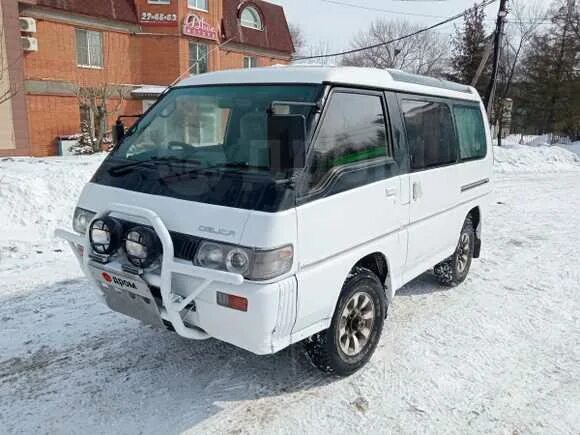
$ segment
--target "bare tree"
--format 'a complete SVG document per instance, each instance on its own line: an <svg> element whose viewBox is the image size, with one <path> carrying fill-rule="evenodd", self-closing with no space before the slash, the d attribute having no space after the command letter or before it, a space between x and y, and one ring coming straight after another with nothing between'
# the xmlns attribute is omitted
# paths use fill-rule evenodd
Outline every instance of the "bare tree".
<svg viewBox="0 0 580 435"><path fill-rule="evenodd" d="M90 133L87 137L95 153L101 151L102 147L108 127L107 123L110 115L118 115L125 99L125 93L122 87L113 85L109 83L102 83L101 85L95 86L87 86L75 85L73 92L79 102L79 106L87 108L93 116L94 130L93 125L81 126L82 130L88 129Z"/></svg>
<svg viewBox="0 0 580 435"><path fill-rule="evenodd" d="M508 97L510 91L511 85L519 67L521 55L526 46L537 31L546 16L546 10L543 8L540 0L531 1L529 0L512 0L511 6L513 19L508 24L509 37L507 37L504 52L505 56L504 71L505 75L502 98Z"/></svg>
<svg viewBox="0 0 580 435"><path fill-rule="evenodd" d="M6 42L4 38L4 28L0 26L0 105L10 100L17 92L17 88L10 82L9 71L9 65L6 50Z"/></svg>
<svg viewBox="0 0 580 435"><path fill-rule="evenodd" d="M320 41L312 45L304 45L303 52L305 57L317 57L314 59L302 59L298 58L294 63L300 64L319 65L336 65L336 57L324 57L332 52L331 44L327 41Z"/></svg>
<svg viewBox="0 0 580 435"><path fill-rule="evenodd" d="M498 77L498 98L494 108L492 121L497 124L497 135L498 145L501 146L504 125L511 116L512 105L507 102L511 95L512 85L521 68L521 57L529 42L537 32L539 27L546 18L546 11L539 0L512 0L510 16L506 28L506 35L504 39L502 60L499 66Z"/></svg>
<svg viewBox="0 0 580 435"><path fill-rule="evenodd" d="M449 45L443 36L434 31L428 31L398 42L385 45L345 56L342 61L342 65L371 67L384 69L389 68L399 69L414 73L435 76L440 76L444 71L449 50ZM420 29L420 25L413 24L406 20L389 20L379 18L373 22L368 30L360 32L351 42L354 49L387 42L405 35L410 34Z"/></svg>
<svg viewBox="0 0 580 435"><path fill-rule="evenodd" d="M291 23L289 26L290 33L295 50L295 53L299 55L302 54L306 44L306 40L303 33L301 29L298 25Z"/></svg>

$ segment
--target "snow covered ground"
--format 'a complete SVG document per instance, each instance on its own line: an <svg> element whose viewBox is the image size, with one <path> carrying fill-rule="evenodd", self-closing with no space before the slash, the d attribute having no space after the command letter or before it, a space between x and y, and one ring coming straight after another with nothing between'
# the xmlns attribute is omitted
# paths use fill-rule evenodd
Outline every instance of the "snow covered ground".
<svg viewBox="0 0 580 435"><path fill-rule="evenodd" d="M474 264L467 282L452 290L439 287L428 272L402 289L395 299L377 352L368 366L348 379L327 378L305 362L298 345L271 357L258 357L218 341L190 342L168 332L145 327L98 304L67 246L51 237L55 226L69 224L77 195L103 157L0 160L0 433L331 433L376 432L399 433L578 433L580 426L580 169L580 157L557 148L509 146L496 149L496 194L491 216L485 224L484 256Z"/></svg>

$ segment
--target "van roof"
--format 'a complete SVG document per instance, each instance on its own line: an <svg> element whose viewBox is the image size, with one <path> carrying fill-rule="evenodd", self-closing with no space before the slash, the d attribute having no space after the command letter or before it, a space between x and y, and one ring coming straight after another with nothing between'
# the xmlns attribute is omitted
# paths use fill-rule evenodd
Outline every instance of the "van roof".
<svg viewBox="0 0 580 435"><path fill-rule="evenodd" d="M475 89L469 86L430 77L408 73L398 70L385 70L369 68L294 65L292 66L278 66L262 68L228 70L203 74L190 77L179 82L176 86L194 86L228 84L290 83L318 84L329 83L348 86L377 88L475 101L480 101L480 97Z"/></svg>

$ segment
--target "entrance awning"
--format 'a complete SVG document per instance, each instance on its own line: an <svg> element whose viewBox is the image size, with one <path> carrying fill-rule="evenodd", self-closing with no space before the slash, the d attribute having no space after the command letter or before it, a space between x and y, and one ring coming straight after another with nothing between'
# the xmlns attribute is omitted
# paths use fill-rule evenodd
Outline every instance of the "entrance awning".
<svg viewBox="0 0 580 435"><path fill-rule="evenodd" d="M131 95L135 98L140 99L156 99L168 88L164 86L150 85L146 85L148 86L143 86L138 88L131 91Z"/></svg>

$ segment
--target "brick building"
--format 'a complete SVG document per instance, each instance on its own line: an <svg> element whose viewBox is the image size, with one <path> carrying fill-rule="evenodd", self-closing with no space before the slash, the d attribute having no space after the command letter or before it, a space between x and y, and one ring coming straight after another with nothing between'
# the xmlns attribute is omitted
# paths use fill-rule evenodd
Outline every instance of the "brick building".
<svg viewBox="0 0 580 435"><path fill-rule="evenodd" d="M95 116L78 96L83 89L108 87L112 96L108 103L110 114L109 125L117 114L139 114L152 102L159 91L181 76L219 70L288 63L294 50L283 9L278 6L259 0L0 0L1 33L0 44L0 96L8 89L14 89L14 97L0 105L0 156L13 155L45 156L59 154L58 137L79 132L81 120L91 124Z"/></svg>

